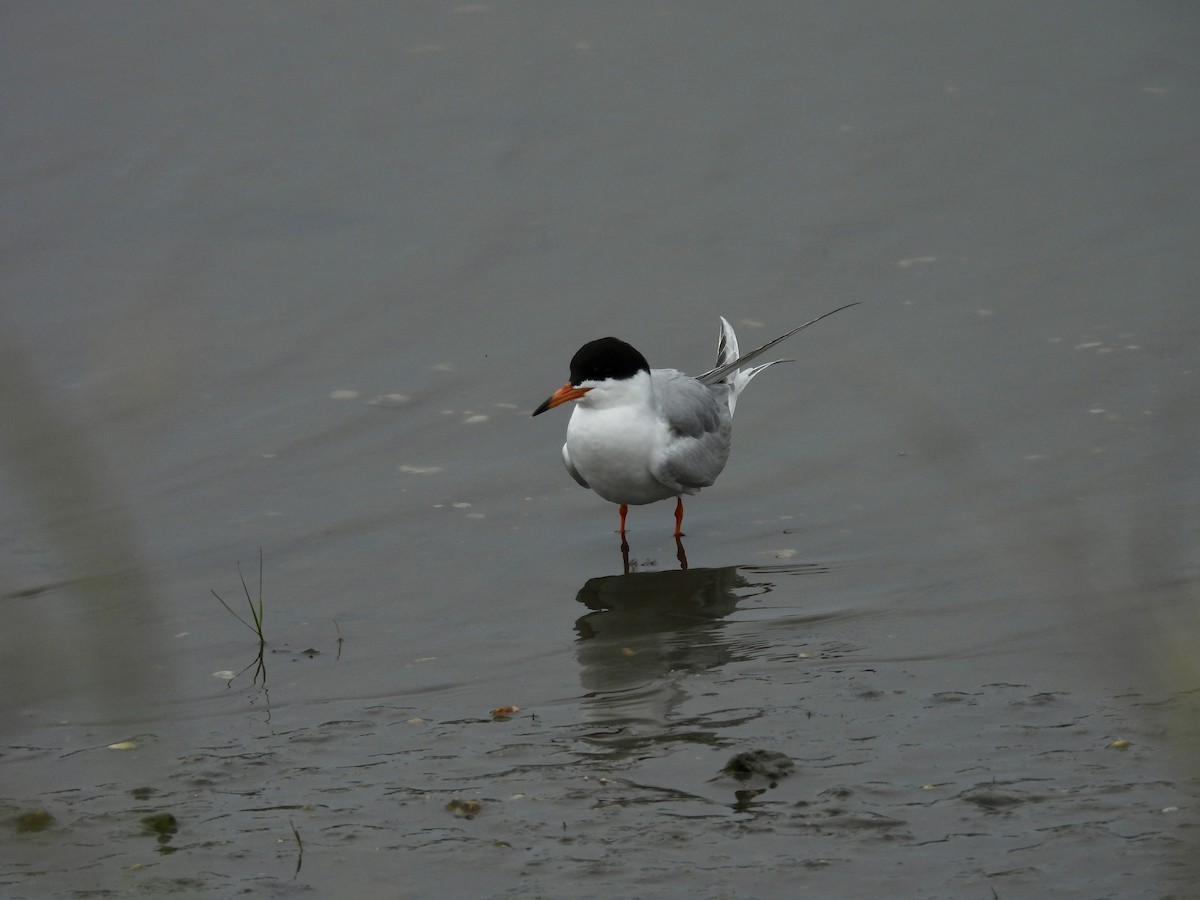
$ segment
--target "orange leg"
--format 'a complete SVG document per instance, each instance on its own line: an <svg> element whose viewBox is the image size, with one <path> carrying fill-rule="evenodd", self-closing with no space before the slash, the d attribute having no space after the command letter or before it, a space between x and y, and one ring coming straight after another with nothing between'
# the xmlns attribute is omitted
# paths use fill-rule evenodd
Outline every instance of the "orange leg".
<svg viewBox="0 0 1200 900"><path fill-rule="evenodd" d="M681 527L684 513L683 508L682 497L677 497L677 505L675 513L676 527L674 536L678 538L682 536Z"/></svg>
<svg viewBox="0 0 1200 900"><path fill-rule="evenodd" d="M625 524L628 509L627 505L622 504L619 509L620 515L620 522L621 550L623 562L623 568L624 574L628 575L630 571L629 554L629 546L626 539Z"/></svg>

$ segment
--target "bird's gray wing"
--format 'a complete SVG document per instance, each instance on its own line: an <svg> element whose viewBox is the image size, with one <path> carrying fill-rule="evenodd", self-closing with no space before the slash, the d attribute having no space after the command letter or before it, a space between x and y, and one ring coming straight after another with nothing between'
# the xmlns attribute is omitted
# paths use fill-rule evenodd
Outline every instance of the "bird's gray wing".
<svg viewBox="0 0 1200 900"><path fill-rule="evenodd" d="M652 374L659 399L660 410L668 426L668 439L666 445L651 462L651 473L657 480L674 490L690 494L713 483L724 467L729 455L731 432L731 417L728 410L727 397L730 388L727 384L705 385L674 370L654 370Z"/></svg>
<svg viewBox="0 0 1200 900"><path fill-rule="evenodd" d="M562 458L565 466L568 472L574 479L579 484L583 487L590 489L590 486L577 470L571 461L567 445L564 443L562 450Z"/></svg>

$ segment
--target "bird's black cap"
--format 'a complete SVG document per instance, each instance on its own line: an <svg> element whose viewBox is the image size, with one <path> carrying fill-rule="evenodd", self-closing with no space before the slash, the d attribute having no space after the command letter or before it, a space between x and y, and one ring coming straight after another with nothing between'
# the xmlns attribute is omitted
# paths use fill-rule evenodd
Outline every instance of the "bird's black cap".
<svg viewBox="0 0 1200 900"><path fill-rule="evenodd" d="M601 381L607 379L621 379L633 377L640 371L650 372L648 362L642 354L629 344L614 337L606 337L589 342L581 347L571 360L570 367L571 384L577 386L586 381Z"/></svg>

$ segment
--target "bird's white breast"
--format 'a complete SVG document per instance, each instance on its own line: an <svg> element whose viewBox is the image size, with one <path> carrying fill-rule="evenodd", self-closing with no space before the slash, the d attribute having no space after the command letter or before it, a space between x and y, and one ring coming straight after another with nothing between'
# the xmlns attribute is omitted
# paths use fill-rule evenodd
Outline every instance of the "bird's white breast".
<svg viewBox="0 0 1200 900"><path fill-rule="evenodd" d="M641 505L679 494L655 478L651 472L651 464L662 456L669 440L668 428L658 415L658 406L648 374L641 374L617 383L606 383L591 390L576 405L568 425L565 452L571 464L592 490L611 503Z"/></svg>

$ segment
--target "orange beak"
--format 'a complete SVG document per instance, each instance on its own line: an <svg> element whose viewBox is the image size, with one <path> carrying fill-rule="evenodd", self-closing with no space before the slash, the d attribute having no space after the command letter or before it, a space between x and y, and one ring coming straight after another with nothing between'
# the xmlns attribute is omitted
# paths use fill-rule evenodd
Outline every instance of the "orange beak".
<svg viewBox="0 0 1200 900"><path fill-rule="evenodd" d="M556 391L531 414L535 416L569 401L580 399L591 387L577 387L568 382Z"/></svg>

